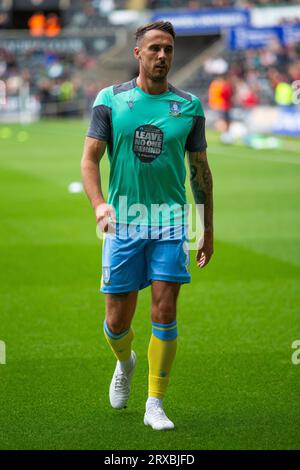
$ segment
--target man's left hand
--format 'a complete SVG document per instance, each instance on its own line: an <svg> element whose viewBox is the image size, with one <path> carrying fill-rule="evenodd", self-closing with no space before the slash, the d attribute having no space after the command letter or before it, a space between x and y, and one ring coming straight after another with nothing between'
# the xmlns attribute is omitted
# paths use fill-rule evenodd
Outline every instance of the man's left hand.
<svg viewBox="0 0 300 470"><path fill-rule="evenodd" d="M198 267L202 268L206 266L210 260L213 254L213 233L211 232L205 232L204 234L204 238L202 246L198 249L196 259Z"/></svg>

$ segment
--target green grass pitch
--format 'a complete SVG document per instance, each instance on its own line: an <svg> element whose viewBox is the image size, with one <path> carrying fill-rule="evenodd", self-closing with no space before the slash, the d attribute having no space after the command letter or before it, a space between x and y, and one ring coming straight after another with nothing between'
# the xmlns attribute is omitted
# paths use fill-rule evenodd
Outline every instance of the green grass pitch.
<svg viewBox="0 0 300 470"><path fill-rule="evenodd" d="M69 183L80 179L79 165L87 123L77 121L49 121L25 126L0 126L0 203L1 207L0 340L5 341L7 350L6 365L0 365L0 449L186 449L295 449L300 447L300 366L292 363L292 342L300 338L300 143L293 139L283 139L283 147L276 150L260 150L220 145L218 135L208 131L208 151L215 184L215 254L208 267L201 272L191 260L192 284L182 287L178 310L179 328L178 351L165 404L166 410L176 425L176 431L167 433L156 432L142 425L147 388L147 349L150 332L150 289L141 292L134 322L135 337L134 346L138 359L130 403L126 410L119 411L109 408L108 389L115 362L102 334L104 311L103 296L98 293L101 261L101 244L96 237L94 217L84 194L70 194L67 189ZM109 168L104 160L102 167L106 187Z"/></svg>

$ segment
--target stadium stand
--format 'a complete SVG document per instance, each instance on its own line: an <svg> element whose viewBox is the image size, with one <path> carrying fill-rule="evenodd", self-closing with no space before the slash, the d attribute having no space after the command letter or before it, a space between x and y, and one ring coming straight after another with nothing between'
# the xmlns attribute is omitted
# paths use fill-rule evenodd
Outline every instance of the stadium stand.
<svg viewBox="0 0 300 470"><path fill-rule="evenodd" d="M141 9L145 8L154 9L189 9L193 10L201 8L208 8L241 7L247 7L272 5L295 4L300 3L300 0L285 0L287 1L279 0L114 0L104 0L102 3L101 0L93 3L103 4L107 3L114 6L115 9Z"/></svg>
<svg viewBox="0 0 300 470"><path fill-rule="evenodd" d="M108 26L109 24L107 17L107 14L114 8L114 3L109 1L107 2L93 2L92 0L88 0L82 1L76 0L71 2L70 8L65 11L64 18L65 26L66 30L75 32L86 28L90 30L97 30L102 27Z"/></svg>
<svg viewBox="0 0 300 470"><path fill-rule="evenodd" d="M270 48L254 49L250 49L246 51L232 51L225 49L220 57L206 60L200 70L184 84L192 92L201 97L205 104L208 104L208 92L210 84L216 76L225 74L232 84L234 91L234 96L233 101L235 106L250 108L258 104L265 105L269 105L276 104L276 89L280 83L292 83L293 81L300 80L300 45L295 43L286 48L277 44L273 44Z"/></svg>
<svg viewBox="0 0 300 470"><path fill-rule="evenodd" d="M157 11L188 11L192 14L200 12L202 8L221 9L232 7L251 9L256 6L283 5L279 0L98 0L70 0L64 2L65 7L59 10L56 6L63 2L44 2L50 7L42 12L42 22L33 33L33 25L37 25L32 19L39 11L34 7L32 11L13 11L14 1L0 0L0 74L0 80L5 84L6 96L12 109L16 109L27 100L30 104L31 109L36 109L41 116L81 116L88 112L98 90L110 83L130 79L136 72L136 65L132 58L133 32L137 23L127 25L122 47L116 48L114 54L109 53L116 44L117 27L111 25L111 14L117 10L134 9L143 12L149 11L148 20ZM217 78L225 74L232 87L232 105L238 108L249 109L259 105L288 106L292 101L291 83L300 79L300 47L296 35L294 41L284 45L273 40L265 47L230 48L225 30L220 27L218 31L179 34L177 38L175 63L170 77L171 82L178 72L187 68L186 77L173 84L187 89L200 97L205 106L209 106L209 91L211 83ZM276 25L300 25L300 17L296 16L280 17ZM189 63L202 57L206 49L210 54L199 61L199 66L189 69ZM11 27L17 24L21 31L7 30L9 18ZM285 1L284 5L300 5L300 0ZM222 46L210 51L210 47L219 41ZM51 28L47 29L49 18ZM31 37L28 28L31 24ZM35 42L30 43L28 38Z"/></svg>
<svg viewBox="0 0 300 470"><path fill-rule="evenodd" d="M116 36L104 14L90 1L80 2L76 0L69 2L69 8L58 12L50 8L43 11L34 10L22 11L5 10L6 2L0 2L0 13L8 13L12 20L11 24L15 25L13 18L16 13L20 29L16 30L9 28L0 32L0 81L5 84L5 95L6 103L2 110L2 115L10 115L12 120L19 112L23 115L58 116L64 117L84 115L89 109L98 90L106 85L98 73L98 61L102 54L115 44ZM50 7L56 4L49 2Z"/></svg>
<svg viewBox="0 0 300 470"><path fill-rule="evenodd" d="M0 79L6 83L6 93L7 99L20 97L24 90L40 104L40 111L42 116L79 116L84 114L89 108L97 91L107 84L100 80L83 80L80 71L84 70L86 74L91 73L96 76L97 64L97 57L87 54L84 50L76 52L59 52L51 50L44 50L33 48L21 54L13 53L3 47L0 51Z"/></svg>

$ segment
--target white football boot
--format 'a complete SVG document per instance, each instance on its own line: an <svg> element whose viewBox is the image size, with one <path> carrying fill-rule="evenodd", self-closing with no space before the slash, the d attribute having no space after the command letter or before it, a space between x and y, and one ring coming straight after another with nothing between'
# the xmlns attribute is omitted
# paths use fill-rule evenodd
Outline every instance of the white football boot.
<svg viewBox="0 0 300 470"><path fill-rule="evenodd" d="M118 360L112 379L110 386L109 393L109 397L111 406L116 409L126 408L127 404L130 394L130 384L136 363L136 354L132 350L131 357L131 361L127 361L126 367L122 367Z"/></svg>
<svg viewBox="0 0 300 470"><path fill-rule="evenodd" d="M146 426L150 426L155 430L170 430L175 428L174 424L166 415L163 409L162 400L157 398L151 397L147 399L146 407L146 411L144 417L144 423Z"/></svg>

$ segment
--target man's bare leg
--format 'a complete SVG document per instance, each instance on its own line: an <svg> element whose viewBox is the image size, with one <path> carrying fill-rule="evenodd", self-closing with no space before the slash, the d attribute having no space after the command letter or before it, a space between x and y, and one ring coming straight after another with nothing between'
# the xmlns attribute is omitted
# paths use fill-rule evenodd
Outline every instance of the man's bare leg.
<svg viewBox="0 0 300 470"><path fill-rule="evenodd" d="M130 328L133 317L135 312L137 301L138 294L137 290L132 292L116 294L105 294L106 316L106 322L109 328L114 334L118 334Z"/></svg>

